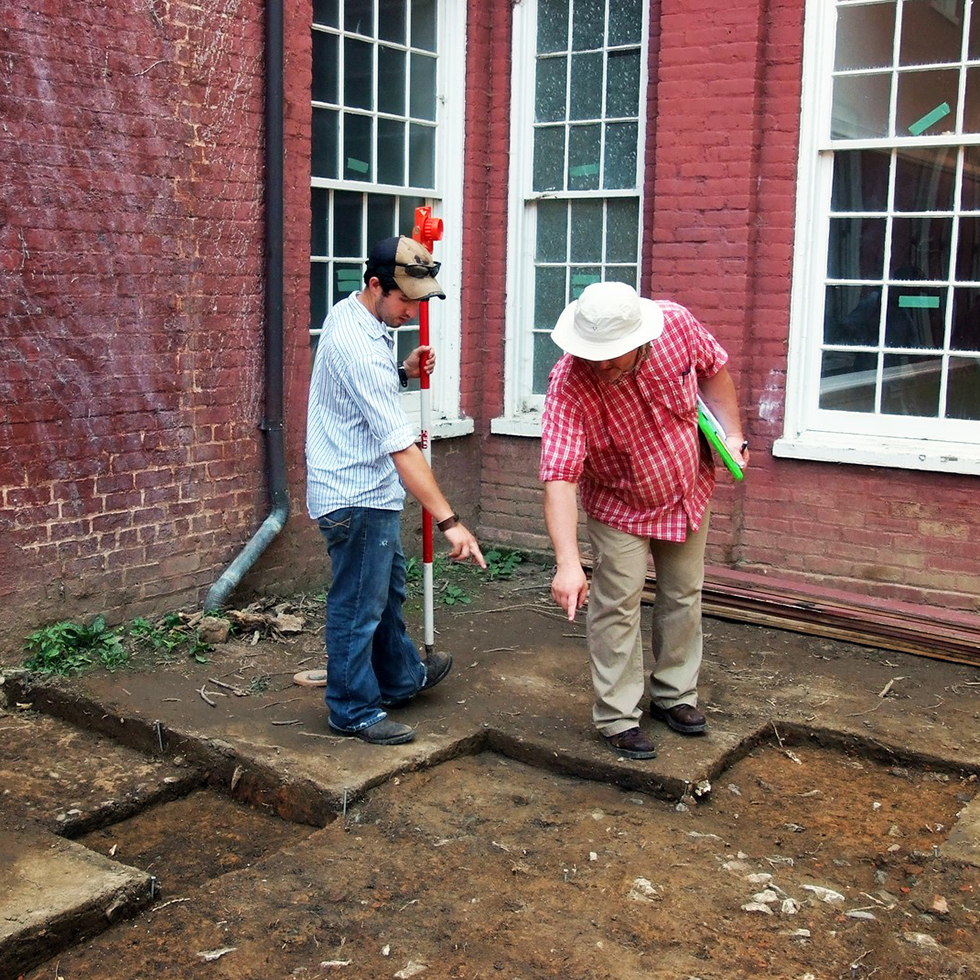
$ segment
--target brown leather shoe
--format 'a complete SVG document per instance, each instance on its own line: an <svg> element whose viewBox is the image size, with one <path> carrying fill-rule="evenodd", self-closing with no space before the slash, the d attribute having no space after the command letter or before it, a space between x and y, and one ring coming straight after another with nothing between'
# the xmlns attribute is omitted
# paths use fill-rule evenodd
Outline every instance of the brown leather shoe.
<svg viewBox="0 0 980 980"><path fill-rule="evenodd" d="M637 759L649 759L657 756L653 741L636 726L623 732L608 736L603 736L605 742L610 749L622 757Z"/></svg>
<svg viewBox="0 0 980 980"><path fill-rule="evenodd" d="M686 704L680 704L664 709L651 702L650 709L650 714L652 718L666 723L673 730L686 735L694 735L703 733L706 729L706 718L696 707Z"/></svg>

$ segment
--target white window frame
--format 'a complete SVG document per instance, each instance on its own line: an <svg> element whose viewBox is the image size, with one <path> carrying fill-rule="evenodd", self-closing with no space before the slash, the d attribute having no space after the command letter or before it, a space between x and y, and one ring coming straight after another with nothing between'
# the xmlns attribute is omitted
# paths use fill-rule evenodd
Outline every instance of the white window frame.
<svg viewBox="0 0 980 980"><path fill-rule="evenodd" d="M830 141L829 136L832 107L832 79L836 34L836 4L831 0L807 0L805 15L801 118L796 223L783 434L773 445L773 454L778 457L966 474L980 474L980 423L967 420L942 420L944 439L929 434L939 420L874 415L819 409L825 275L828 251L830 201L834 148L843 149L949 146L949 138L924 136L869 140ZM959 136L958 145L980 143L980 136ZM763 416L774 408L767 394L760 405ZM980 16L980 3L974 3L973 16Z"/></svg>
<svg viewBox="0 0 980 980"><path fill-rule="evenodd" d="M459 164L459 147L463 145L465 128L464 100L457 94L465 90L465 46L459 43L466 30L466 6L451 0L437 0L437 32L435 188L422 188L316 177L311 177L311 188L423 198L432 205L432 215L444 221L444 235L433 247L434 258L443 264L438 277L447 299L429 301L430 342L437 352L438 368L431 378L430 394L432 417L431 438L446 438L474 432L474 421L461 414L460 393L461 371L461 281L463 198L463 169ZM417 390L401 394L402 407L413 422L421 423L421 400ZM309 330L312 337L320 335L319 325ZM343 89L343 72L339 70L339 86ZM384 0L376 0L377 11Z"/></svg>
<svg viewBox="0 0 980 980"><path fill-rule="evenodd" d="M649 3L643 2L637 153L637 187L626 191L603 189L584 191L539 192L532 190L535 110L534 101L537 47L537 0L525 0L513 5L512 38L511 111L509 190L509 214L507 246L507 291L505 307L505 367L503 415L491 420L491 433L540 438L544 395L532 395L533 337L528 325L534 301L536 218L535 202L544 200L607 199L627 196L638 200L640 220L637 255L637 285L641 275L644 203L643 175L645 168L648 121L647 96L649 46Z"/></svg>

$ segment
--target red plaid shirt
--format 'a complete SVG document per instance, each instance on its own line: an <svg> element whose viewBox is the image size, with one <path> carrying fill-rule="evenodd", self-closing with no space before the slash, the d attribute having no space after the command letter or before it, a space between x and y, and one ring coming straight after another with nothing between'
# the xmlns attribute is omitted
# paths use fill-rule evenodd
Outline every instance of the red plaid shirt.
<svg viewBox="0 0 980 980"><path fill-rule="evenodd" d="M666 321L661 336L652 343L649 356L632 372L613 385L598 380L587 363L565 353L551 372L543 415L540 480L578 483L583 509L591 518L630 534L681 543L686 538L688 523L695 530L699 527L716 480L710 451L702 452L697 421L698 378L714 376L728 361L728 354L686 308L671 302L659 301Z"/></svg>

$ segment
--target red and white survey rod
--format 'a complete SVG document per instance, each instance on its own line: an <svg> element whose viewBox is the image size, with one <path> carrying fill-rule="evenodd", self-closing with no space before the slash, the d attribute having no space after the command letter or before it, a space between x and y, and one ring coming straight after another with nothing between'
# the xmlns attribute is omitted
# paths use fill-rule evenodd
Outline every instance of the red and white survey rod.
<svg viewBox="0 0 980 980"><path fill-rule="evenodd" d="M424 606L424 642L427 659L431 655L434 647L434 593L433 570L433 522L431 513L423 509L422 521ZM443 237L443 220L431 217L431 207L425 206L415 209L415 224L412 237L431 253L435 242ZM430 428L431 424L431 397L429 376L424 369L425 363L424 357L420 362L421 425L421 448L427 463L431 466ZM429 300L420 302L419 315L420 345L429 346Z"/></svg>

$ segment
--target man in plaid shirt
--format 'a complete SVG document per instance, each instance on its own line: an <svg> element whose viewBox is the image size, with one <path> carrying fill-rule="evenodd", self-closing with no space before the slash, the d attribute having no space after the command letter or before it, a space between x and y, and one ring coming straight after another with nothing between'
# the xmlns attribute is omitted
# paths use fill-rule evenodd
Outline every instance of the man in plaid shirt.
<svg viewBox="0 0 980 980"><path fill-rule="evenodd" d="M590 285L564 310L551 336L566 353L552 370L544 407L540 475L545 485L545 519L558 562L550 593L572 621L588 598L587 630L595 698L592 717L606 744L620 756L643 759L656 755L653 740L638 727L645 685L640 630L640 605L649 556L653 558L657 579L653 616L653 661L650 714L681 734L701 734L707 725L698 705L697 685L702 653L701 600L710 497L715 483L713 459L699 437L696 405L699 392L725 430L727 446L743 468L749 463L735 389L726 366L728 354L687 309L672 302L641 299L628 284L609 282ZM591 590L582 567L578 544L578 495L585 513L594 560Z"/></svg>

